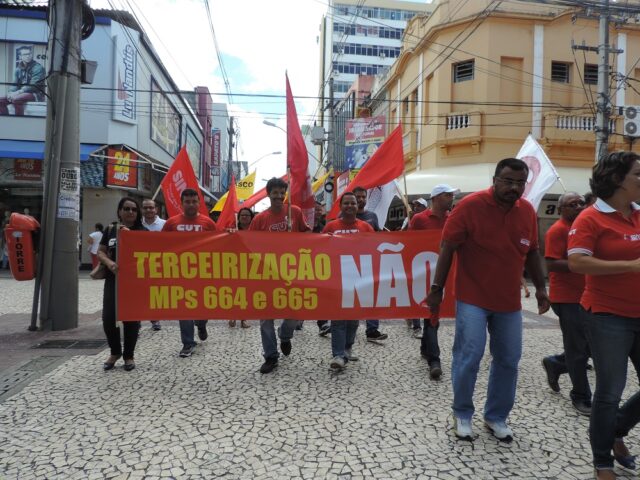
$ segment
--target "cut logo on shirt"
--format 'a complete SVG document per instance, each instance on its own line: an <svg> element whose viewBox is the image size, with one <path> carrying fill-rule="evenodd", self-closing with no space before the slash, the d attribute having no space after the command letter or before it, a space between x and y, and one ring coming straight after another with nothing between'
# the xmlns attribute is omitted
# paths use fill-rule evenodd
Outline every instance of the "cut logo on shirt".
<svg viewBox="0 0 640 480"><path fill-rule="evenodd" d="M625 239L623 240L636 241L640 241L640 234L624 234L623 238Z"/></svg>
<svg viewBox="0 0 640 480"><path fill-rule="evenodd" d="M521 244L526 246L529 247L531 243L529 239L523 238L521 238L520 243Z"/></svg>

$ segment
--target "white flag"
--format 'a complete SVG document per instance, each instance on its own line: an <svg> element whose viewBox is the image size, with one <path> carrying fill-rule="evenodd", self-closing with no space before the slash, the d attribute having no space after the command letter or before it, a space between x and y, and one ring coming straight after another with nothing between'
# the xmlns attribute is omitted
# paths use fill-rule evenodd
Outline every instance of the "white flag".
<svg viewBox="0 0 640 480"><path fill-rule="evenodd" d="M554 184L559 178L558 174L550 160L542 148L531 134L529 135L515 158L523 160L528 166L529 170L529 174L525 191L523 197L531 203L536 211L544 195Z"/></svg>
<svg viewBox="0 0 640 480"><path fill-rule="evenodd" d="M387 218L389 208L392 201L396 195L402 197L396 180L392 181L379 187L372 188L368 190L366 209L376 214L380 228L383 229Z"/></svg>

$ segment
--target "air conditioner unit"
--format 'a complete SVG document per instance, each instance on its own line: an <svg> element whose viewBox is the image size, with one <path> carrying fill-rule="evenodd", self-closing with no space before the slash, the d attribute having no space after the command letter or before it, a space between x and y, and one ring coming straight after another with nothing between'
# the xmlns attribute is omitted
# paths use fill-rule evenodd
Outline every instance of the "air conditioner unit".
<svg viewBox="0 0 640 480"><path fill-rule="evenodd" d="M640 105L629 105L624 107L623 106L624 126L624 135L630 137L640 137Z"/></svg>

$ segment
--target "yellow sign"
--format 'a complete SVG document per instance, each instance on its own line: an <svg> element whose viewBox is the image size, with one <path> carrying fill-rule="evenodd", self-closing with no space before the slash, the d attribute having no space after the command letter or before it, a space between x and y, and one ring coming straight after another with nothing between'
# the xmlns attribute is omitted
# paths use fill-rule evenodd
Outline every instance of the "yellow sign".
<svg viewBox="0 0 640 480"><path fill-rule="evenodd" d="M237 197L239 201L245 200L250 197L254 193L254 189L256 172L255 170L247 176L240 180L236 182L236 191ZM215 205L211 211L222 211L224 207L228 193L227 191L220 199Z"/></svg>

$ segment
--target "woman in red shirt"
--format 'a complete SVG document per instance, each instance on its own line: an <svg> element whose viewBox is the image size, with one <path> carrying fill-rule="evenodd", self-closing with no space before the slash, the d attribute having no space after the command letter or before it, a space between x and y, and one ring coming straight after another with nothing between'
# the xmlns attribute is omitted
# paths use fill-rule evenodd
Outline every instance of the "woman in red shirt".
<svg viewBox="0 0 640 480"><path fill-rule="evenodd" d="M584 274L586 283L580 303L586 316L596 374L596 384L589 431L597 479L616 479L613 469L614 458L626 468L635 468L635 457L631 456L622 440L640 419L640 391L619 406L626 382L628 358L637 366L640 359L640 297L637 293L637 287L640 282L640 207L636 202L640 201L640 156L632 152L617 152L609 155L594 166L590 182L591 188L598 198L595 204L583 211L575 221L569 233L568 252L569 268L574 272Z"/></svg>

